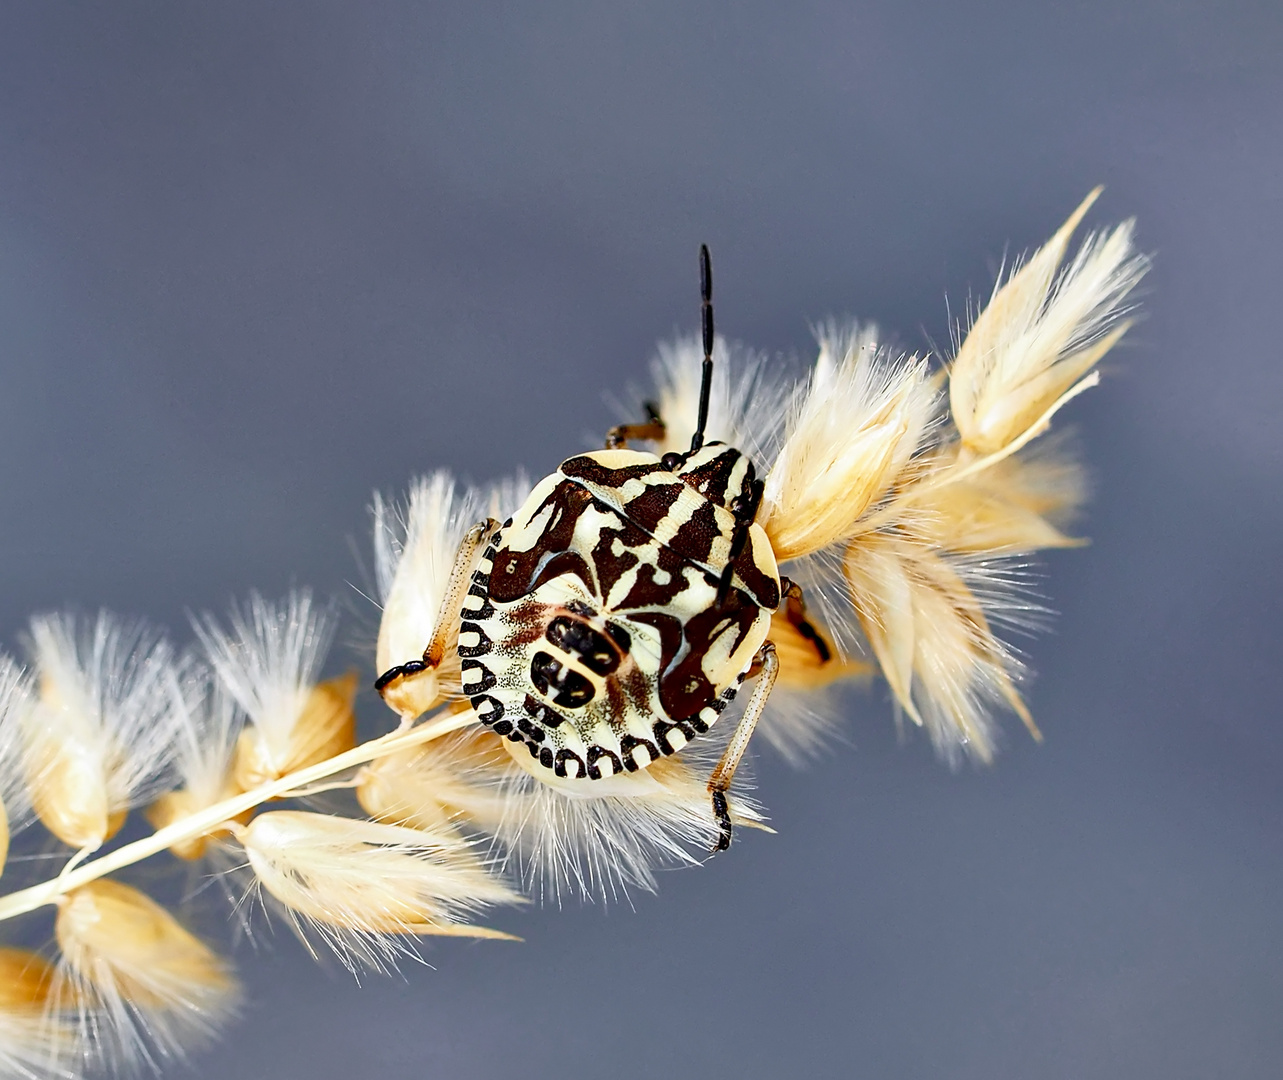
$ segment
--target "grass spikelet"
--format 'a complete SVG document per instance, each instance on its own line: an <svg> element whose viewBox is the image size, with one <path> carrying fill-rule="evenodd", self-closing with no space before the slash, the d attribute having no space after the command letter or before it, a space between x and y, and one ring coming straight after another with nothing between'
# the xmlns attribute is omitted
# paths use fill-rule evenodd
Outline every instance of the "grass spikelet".
<svg viewBox="0 0 1283 1080"><path fill-rule="evenodd" d="M486 928L466 924L461 920L491 905L520 902L521 897L495 876L457 834L445 831L427 832L407 827L300 811L274 811L262 814L236 833L261 888L288 910L301 931L316 930L348 966L382 966L410 946L397 939L416 935L505 936Z"/></svg>
<svg viewBox="0 0 1283 1080"><path fill-rule="evenodd" d="M1088 196L1050 241L998 282L989 303L975 318L956 352L950 371L950 410L966 452L978 457L1001 451L1045 418L1125 332L1129 324L1123 320L1127 299L1146 271L1149 262L1133 253L1131 221L1099 234L1089 235L1068 267L1056 274L1073 232L1098 195L1099 188Z"/></svg>
<svg viewBox="0 0 1283 1080"><path fill-rule="evenodd" d="M1011 680L1014 661L993 632L978 600L954 568L939 555L906 539L873 535L849 547L844 567L861 624L898 703L916 724L926 727L935 747L947 760L955 761L961 750L987 763L994 754L994 732L989 710L1001 703L1017 712L1036 736L1036 729Z"/></svg>
<svg viewBox="0 0 1283 1080"><path fill-rule="evenodd" d="M163 1058L181 1055L184 1049L207 1038L234 1007L237 986L225 962L177 922L169 912L138 890L111 879L100 879L70 893L61 901L54 929L62 955L55 994L62 1004L77 1003L81 1027L97 1054L119 1069L142 1061L159 1065L153 1049Z"/></svg>
<svg viewBox="0 0 1283 1080"><path fill-rule="evenodd" d="M476 725L432 743L378 759L360 770L356 792L363 810L377 820L431 831L459 826L493 832L503 821L507 804L501 782L512 764L498 737Z"/></svg>
<svg viewBox="0 0 1283 1080"><path fill-rule="evenodd" d="M382 613L376 645L376 667L379 673L422 658L435 632L458 549L469 529L488 517L503 520L518 508L532 486L523 474L482 489L460 488L447 470L440 470L414 483L406 506L389 505L377 491L373 498L375 576ZM457 623L452 614L442 662L399 681L384 691L384 700L408 722L448 698L456 696L461 668L457 651Z"/></svg>
<svg viewBox="0 0 1283 1080"><path fill-rule="evenodd" d="M852 536L859 517L886 492L916 450L935 412L937 395L928 378L926 363L915 358L896 358L878 349L857 330L828 326L821 331L819 356L805 393L795 407L781 452L767 476L760 522L765 529L780 562L805 556Z"/></svg>
<svg viewBox="0 0 1283 1080"><path fill-rule="evenodd" d="M166 688L173 652L155 631L138 622L118 620L104 612L91 621L68 615L39 615L31 621L30 644L39 690L38 701L25 715L25 763L29 792L38 817L54 835L75 848L94 849L118 830L130 807L147 798L168 767L172 750L173 729Z"/></svg>
<svg viewBox="0 0 1283 1080"><path fill-rule="evenodd" d="M29 683L21 668L8 656L0 653L0 875L4 873L12 833L21 828L30 812L30 802L23 773L22 746L22 725L31 705L31 695Z"/></svg>
<svg viewBox="0 0 1283 1080"><path fill-rule="evenodd" d="M376 646L376 667L379 673L420 658L434 633L457 550L468 529L486 516L481 497L469 492L459 493L453 475L442 469L413 484L407 507L399 514L376 493L373 506L376 579L383 608ZM433 707L443 697L443 687L458 682L457 636L451 636L442 665L401 681L395 689L397 710L411 719Z"/></svg>
<svg viewBox="0 0 1283 1080"><path fill-rule="evenodd" d="M207 808L236 793L238 789L233 777L237 739L244 717L222 684L211 682L207 668L190 661L181 675L175 673L171 690L171 699L180 721L176 726L174 767L182 786L162 794L147 808L146 817L154 829L161 829ZM187 860L200 859L206 851L208 836L192 836L172 845L170 849L177 857Z"/></svg>
<svg viewBox="0 0 1283 1080"><path fill-rule="evenodd" d="M255 593L244 608L233 607L230 634L208 616L193 623L215 673L227 691L248 716L250 723L240 734L234 768L235 780L243 791L338 753L354 745L355 731L352 701L356 686L355 674L317 685L316 679L332 636L332 619L314 606L310 592L301 589L275 605Z"/></svg>
<svg viewBox="0 0 1283 1080"><path fill-rule="evenodd" d="M26 950L0 947L0 1076L17 1080L51 1080L69 1075L60 1060L70 1043L71 1033L50 1010L50 992L54 982L54 971L42 957Z"/></svg>
<svg viewBox="0 0 1283 1080"><path fill-rule="evenodd" d="M1012 555L1043 549L1076 546L1084 542L1065 535L1056 525L1071 520L1086 495L1086 485L1081 468L1067 456L1060 444L1052 444L1032 454L1009 457L969 478L928 491L913 502L920 515L918 525L940 548L959 553Z"/></svg>

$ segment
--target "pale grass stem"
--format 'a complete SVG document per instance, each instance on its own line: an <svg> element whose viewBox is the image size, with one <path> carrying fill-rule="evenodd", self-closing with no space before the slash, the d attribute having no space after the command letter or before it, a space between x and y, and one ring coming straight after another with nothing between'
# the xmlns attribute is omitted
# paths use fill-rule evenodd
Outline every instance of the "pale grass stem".
<svg viewBox="0 0 1283 1080"><path fill-rule="evenodd" d="M160 853L172 846L214 832L237 817L269 800L289 797L315 783L383 756L426 743L476 723L472 713L462 712L406 729L400 729L366 742L326 760L304 768L212 805L162 828L148 836L127 844L58 877L0 897L0 922L57 902L61 896L86 884Z"/></svg>

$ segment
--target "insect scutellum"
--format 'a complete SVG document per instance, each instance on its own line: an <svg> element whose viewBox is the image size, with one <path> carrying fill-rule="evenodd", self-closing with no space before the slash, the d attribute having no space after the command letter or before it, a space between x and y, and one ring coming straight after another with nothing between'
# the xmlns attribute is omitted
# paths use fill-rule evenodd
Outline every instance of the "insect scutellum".
<svg viewBox="0 0 1283 1080"><path fill-rule="evenodd" d="M688 452L656 455L629 448L629 441L660 441L667 429L657 407L648 403L646 421L612 428L603 450L572 457L535 487L520 510L502 524L489 519L470 530L460 547L433 638L419 659L381 674L375 686L389 701L402 681L441 665L453 625L457 625L462 690L480 721L501 737L512 756L537 778L569 792L610 791L610 778L639 771L710 730L747 677L757 681L749 702L708 783L722 850L729 846L732 828L727 793L780 668L769 634L772 614L784 605L787 618L814 644L822 662L829 660L828 646L807 621L799 588L781 577L768 536L755 521L764 490L752 460L733 447L705 440L713 373L714 332L711 263L707 246L700 246L702 365L697 425Z"/></svg>

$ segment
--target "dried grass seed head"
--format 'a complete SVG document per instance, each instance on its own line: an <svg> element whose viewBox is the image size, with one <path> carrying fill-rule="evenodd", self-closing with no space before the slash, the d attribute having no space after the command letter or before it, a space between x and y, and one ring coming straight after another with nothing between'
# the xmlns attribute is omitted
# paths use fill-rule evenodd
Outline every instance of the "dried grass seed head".
<svg viewBox="0 0 1283 1080"><path fill-rule="evenodd" d="M938 410L938 393L929 377L925 360L896 355L880 348L857 328L833 324L820 329L820 352L805 391L797 400L790 415L784 444L767 477L760 519L780 562L808 555L851 537L861 516L885 494L921 444Z"/></svg>
<svg viewBox="0 0 1283 1080"><path fill-rule="evenodd" d="M173 649L143 622L122 620L103 612L91 619L64 614L38 615L31 620L29 641L39 698L24 718L24 755L28 787L37 815L55 836L76 848L94 848L116 832L131 807L146 800L163 781L173 753L174 721L166 688L173 663Z"/></svg>
<svg viewBox="0 0 1283 1080"><path fill-rule="evenodd" d="M0 876L6 865L11 835L21 829L30 815L31 807L23 766L23 727L26 715L32 706L32 695L29 681L21 667L7 655L0 654Z"/></svg>
<svg viewBox="0 0 1283 1080"><path fill-rule="evenodd" d="M414 482L406 505L388 504L378 492L373 499L375 577L382 610L376 646L376 668L380 673L422 658L443 614L441 609L458 549L469 529L488 517L503 520L521 505L532 486L523 474L483 488L462 488L447 470L439 470ZM450 631L442 664L399 680L385 692L385 700L407 721L411 720L458 693L459 679L456 613L447 613Z"/></svg>
<svg viewBox="0 0 1283 1080"><path fill-rule="evenodd" d="M158 796L146 811L147 820L157 830L226 799L240 790L233 777L237 742L245 717L226 688L211 676L209 669L194 656L189 656L173 674L170 691L172 706L179 718L176 728L174 767L179 786ZM208 836L196 836L181 841L169 849L180 858L191 860L201 858L206 851Z"/></svg>
<svg viewBox="0 0 1283 1080"><path fill-rule="evenodd" d="M20 949L0 947L0 1076L17 1080L51 1080L70 1076L63 1060L72 1040L72 1034L59 1020L51 1008L50 994L54 981L54 970L39 954Z"/></svg>
<svg viewBox="0 0 1283 1080"><path fill-rule="evenodd" d="M204 1042L236 1006L237 985L226 963L178 922L165 908L134 888L105 877L77 889L62 899L54 929L61 952L56 993L59 1001L76 1004L80 1025L93 1050L121 1071L143 1062L158 1066L155 1051L163 1058L179 1056L188 1048Z"/></svg>
<svg viewBox="0 0 1283 1080"><path fill-rule="evenodd" d="M374 501L374 541L376 577L383 608L376 646L376 669L381 672L421 658L436 629L456 552L468 529L485 517L479 496L460 492L452 475L444 469L413 483L407 506L398 513L376 493ZM408 719L424 713L440 701L458 668L455 637L451 639L447 664L402 681L395 689L397 710Z"/></svg>
<svg viewBox="0 0 1283 1080"><path fill-rule="evenodd" d="M382 968L412 947L404 938L420 935L503 936L463 921L488 906L521 902L522 898L498 877L466 842L450 830L427 831L365 820L288 810L262 813L237 833L259 886L288 912L305 943L315 934L331 946L347 966Z"/></svg>
<svg viewBox="0 0 1283 1080"><path fill-rule="evenodd" d="M862 627L896 700L916 725L925 726L938 752L952 763L964 752L984 762L993 757L996 733L990 714L996 704L1011 708L1036 732L1012 681L1020 666L993 632L980 603L955 566L937 553L904 537L872 535L849 546L844 567Z"/></svg>
<svg viewBox="0 0 1283 1080"><path fill-rule="evenodd" d="M1099 194L1099 188L1089 195L1048 243L998 281L989 303L975 318L958 347L950 371L950 410L965 449L976 457L998 452L1032 427L1085 376L1127 329L1128 299L1148 268L1148 260L1133 251L1133 222L1087 237L1069 266L1058 273L1072 233Z"/></svg>
<svg viewBox="0 0 1283 1080"><path fill-rule="evenodd" d="M193 622L211 665L221 684L250 719L239 738L234 769L236 783L245 790L341 752L355 744L355 723L351 705L357 679L350 675L322 684L317 681L334 630L332 613L318 608L308 590L297 590L280 603L273 603L253 593L245 607L233 606L228 633L210 615Z"/></svg>

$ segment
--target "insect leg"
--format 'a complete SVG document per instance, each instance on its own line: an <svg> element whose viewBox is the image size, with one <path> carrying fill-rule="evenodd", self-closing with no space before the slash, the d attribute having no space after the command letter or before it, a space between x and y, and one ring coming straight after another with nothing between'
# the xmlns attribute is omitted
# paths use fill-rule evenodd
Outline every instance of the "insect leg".
<svg viewBox="0 0 1283 1080"><path fill-rule="evenodd" d="M646 422L618 425L610 429L606 437L606 449L626 448L629 440L641 440L658 441L664 438L666 431L666 425L661 417L656 404L652 402L645 402L643 406L648 418Z"/></svg>
<svg viewBox="0 0 1283 1080"><path fill-rule="evenodd" d="M768 640L762 645L754 659L754 665L760 668L759 678L744 713L723 754L708 781L708 789L712 797L713 811L721 830L715 850L726 850L731 843L732 827L726 794L745 752L777 677L779 664L774 644Z"/></svg>
<svg viewBox="0 0 1283 1080"><path fill-rule="evenodd" d="M438 613L432 637L420 660L415 660L393 667L379 676L374 685L375 690L396 710L405 714L388 696L403 680L435 669L442 663L451 631L457 626L462 595L467 587L479 548L499 526L495 519L487 519L468 530L458 548Z"/></svg>
<svg viewBox="0 0 1283 1080"><path fill-rule="evenodd" d="M781 586L784 599L786 620L806 639L814 646L821 663L826 663L832 659L832 649L815 625L808 620L806 613L806 608L801 587L786 577L781 579Z"/></svg>

